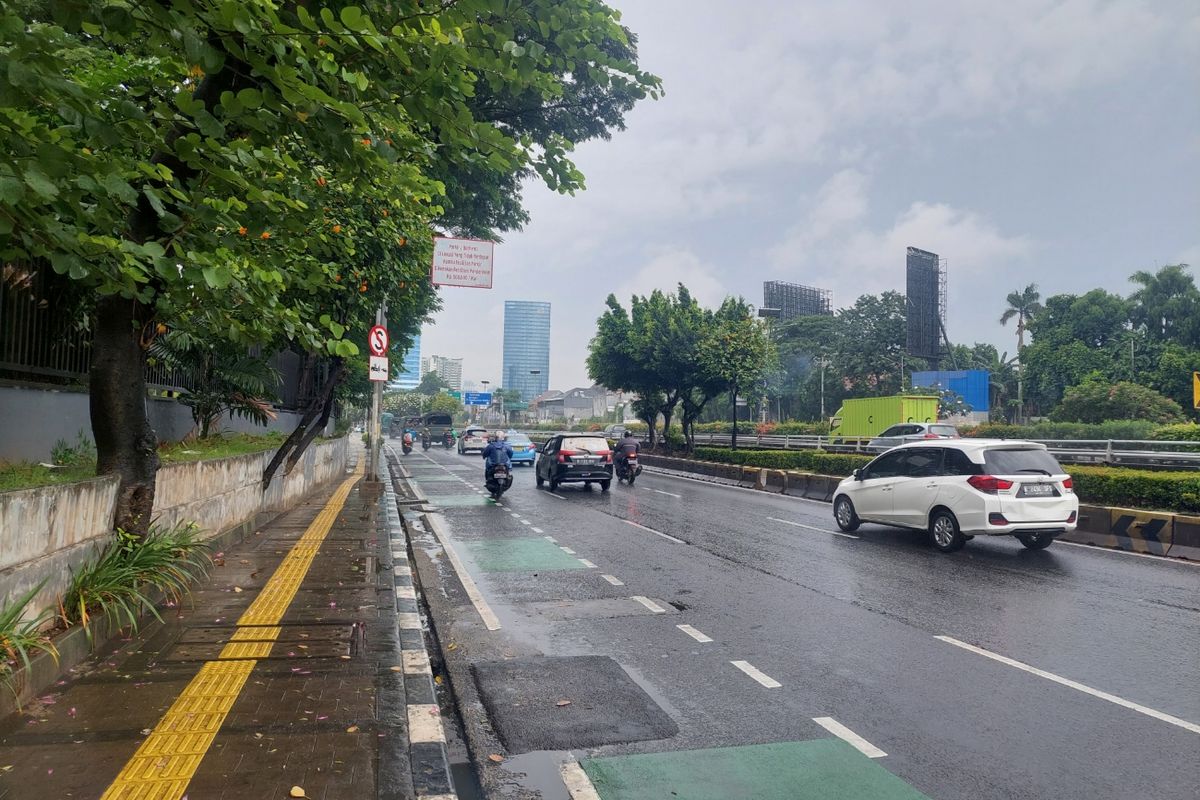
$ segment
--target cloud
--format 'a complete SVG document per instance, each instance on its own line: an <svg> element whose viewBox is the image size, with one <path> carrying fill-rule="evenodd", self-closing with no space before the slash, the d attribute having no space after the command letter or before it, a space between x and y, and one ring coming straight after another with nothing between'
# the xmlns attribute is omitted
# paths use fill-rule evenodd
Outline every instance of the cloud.
<svg viewBox="0 0 1200 800"><path fill-rule="evenodd" d="M615 294L623 304L628 304L631 295L646 296L656 289L669 293L676 292L679 283L683 283L702 306L717 307L729 293L711 265L705 263L694 253L686 248L660 251L622 284Z"/></svg>

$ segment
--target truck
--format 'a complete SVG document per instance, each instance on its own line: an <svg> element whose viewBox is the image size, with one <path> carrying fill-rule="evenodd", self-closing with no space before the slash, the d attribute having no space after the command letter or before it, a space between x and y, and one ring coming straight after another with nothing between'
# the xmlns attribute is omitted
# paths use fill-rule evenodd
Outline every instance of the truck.
<svg viewBox="0 0 1200 800"><path fill-rule="evenodd" d="M893 396L847 399L830 420L831 436L846 438L868 438L877 436L892 425L907 422L937 422L939 398L934 396L898 395Z"/></svg>

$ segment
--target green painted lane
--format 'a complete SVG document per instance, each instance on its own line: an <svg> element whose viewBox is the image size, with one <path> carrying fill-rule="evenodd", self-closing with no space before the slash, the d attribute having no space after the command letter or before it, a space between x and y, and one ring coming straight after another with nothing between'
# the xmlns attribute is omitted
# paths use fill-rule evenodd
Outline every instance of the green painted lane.
<svg viewBox="0 0 1200 800"><path fill-rule="evenodd" d="M450 508L494 505L496 503L490 497L476 494L431 494L427 496L428 505L438 507Z"/></svg>
<svg viewBox="0 0 1200 800"><path fill-rule="evenodd" d="M558 547L543 538L515 538L465 542L480 570L487 572L507 572L585 569L580 560L567 554Z"/></svg>
<svg viewBox="0 0 1200 800"><path fill-rule="evenodd" d="M442 482L460 482L460 476L450 475L443 473L436 473L434 474L414 474L412 478L419 483Z"/></svg>
<svg viewBox="0 0 1200 800"><path fill-rule="evenodd" d="M602 800L661 800L666 797L693 800L729 800L733 798L753 798L757 800L930 800L925 796L841 739L825 739L799 742L786 742L736 747L585 759L580 762Z"/></svg>

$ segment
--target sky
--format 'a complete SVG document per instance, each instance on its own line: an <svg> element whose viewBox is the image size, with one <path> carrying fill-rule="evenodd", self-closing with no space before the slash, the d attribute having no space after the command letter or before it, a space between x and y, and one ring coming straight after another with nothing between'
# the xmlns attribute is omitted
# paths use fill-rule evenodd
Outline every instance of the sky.
<svg viewBox="0 0 1200 800"><path fill-rule="evenodd" d="M610 291L621 300L684 283L707 306L737 294L761 306L763 280L783 280L831 289L835 309L852 305L860 294L904 289L905 248L913 245L944 257L948 275L947 333L953 343L991 342L1003 352L1015 351L1015 331L998 323L1008 293L1035 282L1043 296L1102 288L1128 295L1132 272L1184 261L1200 271L1200 5L1192 0L906 0L743 0L615 0L623 22L637 34L640 66L662 77L665 97L640 103L611 140L585 143L574 152L588 188L572 198L530 183L524 193L532 221L496 246L493 290L443 288L444 308L423 331L422 353L462 357L466 381L500 379L504 300L520 299L552 302L551 388L590 385L585 364L588 342Z"/></svg>

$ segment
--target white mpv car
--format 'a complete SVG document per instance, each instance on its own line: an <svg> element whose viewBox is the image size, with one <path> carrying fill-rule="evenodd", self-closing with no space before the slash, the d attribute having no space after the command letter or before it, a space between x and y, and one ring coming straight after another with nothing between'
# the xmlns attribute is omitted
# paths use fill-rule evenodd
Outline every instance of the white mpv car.
<svg viewBox="0 0 1200 800"><path fill-rule="evenodd" d="M884 453L840 483L833 498L834 519L843 531L854 531L862 521L928 530L933 546L943 552L955 551L974 535L1014 535L1030 550L1048 547L1056 537L1076 528L1079 505L1070 477L1042 444L1017 440L945 439L908 443Z"/></svg>

